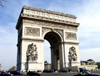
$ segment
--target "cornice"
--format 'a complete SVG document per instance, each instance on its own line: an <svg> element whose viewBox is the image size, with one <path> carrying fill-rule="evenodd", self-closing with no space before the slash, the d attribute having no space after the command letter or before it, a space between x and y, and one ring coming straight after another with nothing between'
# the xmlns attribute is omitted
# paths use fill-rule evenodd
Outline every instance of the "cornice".
<svg viewBox="0 0 100 76"><path fill-rule="evenodd" d="M42 39L36 39L26 38L22 38L22 40L26 40L37 41L44 42L44 40Z"/></svg>
<svg viewBox="0 0 100 76"><path fill-rule="evenodd" d="M79 42L64 42L64 44L77 44L78 46Z"/></svg>
<svg viewBox="0 0 100 76"><path fill-rule="evenodd" d="M34 15L22 14L21 13L21 17L26 18L34 19L38 19L48 21L50 21L62 23L73 25L79 26L79 23L68 21L63 20L55 19L44 17Z"/></svg>
<svg viewBox="0 0 100 76"><path fill-rule="evenodd" d="M44 42L44 40L42 39L37 39L25 38L22 37L18 42L16 46L20 46L18 45L20 44L22 40L26 40L27 42L27 40L34 41Z"/></svg>
<svg viewBox="0 0 100 76"><path fill-rule="evenodd" d="M76 16L73 15L70 15L70 14L59 13L60 12L50 11L51 10L39 9L40 8L28 7L28 6L23 6L22 10L18 19L18 22L17 22L16 29L18 29L20 25L21 22L24 23L22 22L22 19L26 18L25 19L35 19L35 20L41 20L42 21L43 20L44 21L56 22L56 23L67 24L67 25L77 26L78 27L80 24L75 21L70 21L70 20L73 20L73 19L76 20ZM28 11L31 10L31 11L43 12L43 13L53 14L53 15L58 15L58 16L67 17L70 18L70 20L63 20L63 19L59 19L59 18L53 18L51 16L50 17L40 16L41 15L29 14L24 12L24 8L25 10L28 10ZM72 18L72 19L71 19Z"/></svg>
<svg viewBox="0 0 100 76"><path fill-rule="evenodd" d="M58 23L70 25L77 26L77 27L81 24L79 23L68 21L63 20L55 19L44 17L34 15L22 14L21 14L18 20L16 27L17 30L19 26L20 21L21 23L22 18L31 19L40 20L53 22Z"/></svg>
<svg viewBox="0 0 100 76"><path fill-rule="evenodd" d="M74 15L66 14L53 11L49 10L41 9L42 8L38 8L34 7L36 8L33 7L23 6L23 9L32 10L36 11L41 12L52 14L59 15L72 18L76 19L77 17Z"/></svg>

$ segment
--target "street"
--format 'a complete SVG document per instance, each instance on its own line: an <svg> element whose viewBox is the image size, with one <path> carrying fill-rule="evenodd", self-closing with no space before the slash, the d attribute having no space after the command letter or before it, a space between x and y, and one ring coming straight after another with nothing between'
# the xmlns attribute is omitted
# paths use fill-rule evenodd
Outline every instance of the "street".
<svg viewBox="0 0 100 76"><path fill-rule="evenodd" d="M66 73L43 73L39 76L72 76L76 74L78 74L78 72L68 72ZM100 71L93 71L90 73L99 73L100 75ZM16 76L28 76L25 74L21 75L13 75Z"/></svg>

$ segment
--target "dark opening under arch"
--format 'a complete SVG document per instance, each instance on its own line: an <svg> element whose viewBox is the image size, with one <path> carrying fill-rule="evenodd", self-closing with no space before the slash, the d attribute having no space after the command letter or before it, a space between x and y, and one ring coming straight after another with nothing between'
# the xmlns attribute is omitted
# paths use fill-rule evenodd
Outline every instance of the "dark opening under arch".
<svg viewBox="0 0 100 76"><path fill-rule="evenodd" d="M46 35L44 36L44 40L45 39L49 42L51 47L50 46L51 50L51 63L52 67L51 65L52 69L58 69L59 71L60 67L60 57L59 50L60 52L59 48L59 44L61 44L61 38L58 33L54 32L50 32L46 33Z"/></svg>
<svg viewBox="0 0 100 76"><path fill-rule="evenodd" d="M45 39L49 42L51 46L55 45L61 42L61 38L60 37L57 33L53 32L49 32L45 34L47 35L44 36L44 40Z"/></svg>

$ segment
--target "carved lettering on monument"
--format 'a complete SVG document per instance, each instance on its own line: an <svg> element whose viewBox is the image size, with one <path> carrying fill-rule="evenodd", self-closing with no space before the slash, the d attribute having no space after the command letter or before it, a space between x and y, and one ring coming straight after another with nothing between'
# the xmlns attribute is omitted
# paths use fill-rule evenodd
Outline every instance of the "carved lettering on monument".
<svg viewBox="0 0 100 76"><path fill-rule="evenodd" d="M67 32L65 33L66 37L66 40L77 40L76 33Z"/></svg>
<svg viewBox="0 0 100 76"><path fill-rule="evenodd" d="M26 53L27 59L29 61L34 61L38 59L37 49L36 45L32 43L33 44L29 44L28 47L28 49Z"/></svg>
<svg viewBox="0 0 100 76"><path fill-rule="evenodd" d="M25 30L25 35L38 36L40 36L40 30L41 29L37 28L26 27Z"/></svg>

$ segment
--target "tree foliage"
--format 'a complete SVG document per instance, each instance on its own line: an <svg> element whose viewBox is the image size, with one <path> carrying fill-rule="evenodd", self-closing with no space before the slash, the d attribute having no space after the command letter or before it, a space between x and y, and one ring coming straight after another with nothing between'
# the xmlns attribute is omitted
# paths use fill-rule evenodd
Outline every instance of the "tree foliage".
<svg viewBox="0 0 100 76"><path fill-rule="evenodd" d="M96 65L98 65L99 70L100 68L100 62L97 62Z"/></svg>
<svg viewBox="0 0 100 76"><path fill-rule="evenodd" d="M49 62L45 61L43 62L46 64Z"/></svg>
<svg viewBox="0 0 100 76"><path fill-rule="evenodd" d="M14 66L12 67L7 71L13 71L17 68Z"/></svg>
<svg viewBox="0 0 100 76"><path fill-rule="evenodd" d="M4 1L7 2L7 0L0 0L0 6L4 7L2 6L5 6L1 3Z"/></svg>

